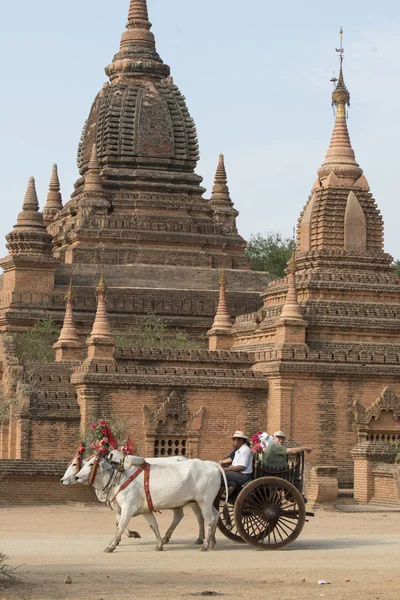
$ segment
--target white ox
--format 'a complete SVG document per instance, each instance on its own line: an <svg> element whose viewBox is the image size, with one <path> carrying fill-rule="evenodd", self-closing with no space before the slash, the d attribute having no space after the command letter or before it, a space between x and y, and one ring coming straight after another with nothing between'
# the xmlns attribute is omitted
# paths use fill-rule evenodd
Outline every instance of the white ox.
<svg viewBox="0 0 400 600"><path fill-rule="evenodd" d="M85 465L87 461L84 459L80 459L77 454L69 464L66 471L60 481L63 486L77 484L76 476L81 467ZM183 508L172 509L174 514L172 522L162 540L163 544L167 544L170 540L174 531L184 516ZM203 515L198 505L195 503L190 505L197 519L199 526L199 533L198 538L195 542L196 545L203 545L205 537L205 531ZM117 512L116 520L117 528L119 523L121 510L118 503L111 503L105 494L100 489L95 489L96 496L100 502L105 503L113 510ZM188 460L186 457L174 457L156 458L146 458L145 460L150 464L164 464L180 462ZM112 463L119 464L124 456L117 450L113 450L108 457ZM140 534L136 531L131 531L127 526L126 535L130 538L141 538ZM124 462L126 468L131 467L129 455Z"/></svg>
<svg viewBox="0 0 400 600"><path fill-rule="evenodd" d="M150 490L154 511L182 509L186 504L197 503L207 525L207 535L201 550L206 551L214 547L215 543L215 532L219 517L218 511L214 508L213 504L221 485L221 473L225 484L227 498L228 488L225 473L219 465L213 462L196 459L191 459L185 461L166 464L152 464L150 468ZM93 457L85 464L76 477L77 483L88 483L91 477L93 469L97 469L92 486L104 493L112 504L116 504L120 507L121 513L116 535L104 552L113 552L120 542L123 533L131 518L138 515L143 515L158 539L157 550L163 550L163 543L154 513L150 511L146 498L144 486L144 471L125 488L120 492L121 485L129 479L144 461L144 459L138 459L137 464L121 473L103 458L99 457Z"/></svg>

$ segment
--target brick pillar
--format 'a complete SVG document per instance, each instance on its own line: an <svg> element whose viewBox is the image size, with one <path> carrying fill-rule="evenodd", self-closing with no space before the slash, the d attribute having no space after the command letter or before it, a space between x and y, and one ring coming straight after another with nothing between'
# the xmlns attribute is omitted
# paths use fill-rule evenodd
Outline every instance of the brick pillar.
<svg viewBox="0 0 400 600"><path fill-rule="evenodd" d="M12 406L10 409L10 414L8 426L8 446L7 453L9 459L16 459L16 419L13 410Z"/></svg>
<svg viewBox="0 0 400 600"><path fill-rule="evenodd" d="M16 459L23 460L29 460L30 438L30 421L29 417L23 416L19 416L16 420Z"/></svg>
<svg viewBox="0 0 400 600"><path fill-rule="evenodd" d="M198 458L199 435L198 431L194 433L192 432L188 432L187 445L188 443L187 452L187 458L191 459L194 458Z"/></svg>
<svg viewBox="0 0 400 600"><path fill-rule="evenodd" d="M364 441L357 444L351 453L354 461L354 500L360 503L366 504L370 502L374 495L374 485L373 470L378 462L388 462L393 464L396 450L386 444Z"/></svg>
<svg viewBox="0 0 400 600"><path fill-rule="evenodd" d="M288 440L292 439L293 434L292 413L292 408L294 381L286 381L279 378L270 381L268 408L267 411L267 426L269 433L278 430L282 430L286 433Z"/></svg>
<svg viewBox="0 0 400 600"><path fill-rule="evenodd" d="M0 460L8 458L8 427L6 423L2 422L0 425Z"/></svg>
<svg viewBox="0 0 400 600"><path fill-rule="evenodd" d="M156 436L152 433L146 433L145 448L144 456L149 458L154 457L154 453L155 443Z"/></svg>
<svg viewBox="0 0 400 600"><path fill-rule="evenodd" d="M77 386L78 402L80 407L81 419L81 432L85 431L92 421L103 417L101 410L99 399L100 393L99 387L92 388L85 385Z"/></svg>

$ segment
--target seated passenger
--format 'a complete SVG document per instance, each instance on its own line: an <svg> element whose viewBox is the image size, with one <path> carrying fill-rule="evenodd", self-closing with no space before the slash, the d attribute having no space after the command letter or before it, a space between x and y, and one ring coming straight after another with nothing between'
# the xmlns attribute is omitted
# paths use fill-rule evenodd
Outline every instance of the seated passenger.
<svg viewBox="0 0 400 600"><path fill-rule="evenodd" d="M285 447L283 444L286 438L285 434L281 431L275 432L272 440L266 447L263 452L263 458L262 460L264 468L277 469L283 470L288 469L288 456L297 454L304 451L310 453L313 449L309 447L289 448Z"/></svg>
<svg viewBox="0 0 400 600"><path fill-rule="evenodd" d="M239 487L252 479L253 465L253 454L247 443L249 439L242 430L237 430L232 436L234 452L234 455L232 459L232 454L228 457L219 461L219 464L224 468L229 486L234 486Z"/></svg>

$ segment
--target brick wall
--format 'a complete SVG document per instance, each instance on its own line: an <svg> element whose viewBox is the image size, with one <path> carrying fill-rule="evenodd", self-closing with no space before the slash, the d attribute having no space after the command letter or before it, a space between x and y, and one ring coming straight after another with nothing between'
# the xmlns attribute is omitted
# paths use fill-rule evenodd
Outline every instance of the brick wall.
<svg viewBox="0 0 400 600"><path fill-rule="evenodd" d="M400 387L393 378L365 378L323 376L319 374L290 374L279 377L268 377L269 387L269 396L267 425L270 431L283 428L289 438L299 444L313 447L313 453L306 457L308 464L337 466L340 486L351 487L353 479L353 460L350 452L357 442L357 430L354 405L357 401L367 410L379 397L387 384L400 397ZM381 413L382 421L371 422L371 431L396 430L400 433L400 422L394 418L393 413Z"/></svg>
<svg viewBox="0 0 400 600"><path fill-rule="evenodd" d="M64 473L68 463L64 461L25 461L3 460L0 463L0 479L2 492L0 496L0 505L13 505L47 504L75 502L93 503L97 501L93 490L87 486L79 485L61 486L60 479Z"/></svg>

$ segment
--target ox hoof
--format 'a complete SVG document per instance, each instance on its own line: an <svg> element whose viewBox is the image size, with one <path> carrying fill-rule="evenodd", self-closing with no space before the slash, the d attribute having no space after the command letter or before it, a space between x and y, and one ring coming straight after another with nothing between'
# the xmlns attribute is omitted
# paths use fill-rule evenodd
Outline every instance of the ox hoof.
<svg viewBox="0 0 400 600"><path fill-rule="evenodd" d="M116 548L112 548L108 547L104 550L104 553L113 553L115 549Z"/></svg>
<svg viewBox="0 0 400 600"><path fill-rule="evenodd" d="M194 545L199 545L199 546L204 544L204 539L202 539L198 538L194 543Z"/></svg>
<svg viewBox="0 0 400 600"><path fill-rule="evenodd" d="M127 535L128 538L134 538L141 539L141 535L136 531L132 531L128 530Z"/></svg>
<svg viewBox="0 0 400 600"><path fill-rule="evenodd" d="M206 552L208 551L208 547L206 546L202 546L201 550L202 552Z"/></svg>
<svg viewBox="0 0 400 600"><path fill-rule="evenodd" d="M156 549L158 551L163 551L163 546L157 546Z"/></svg>

